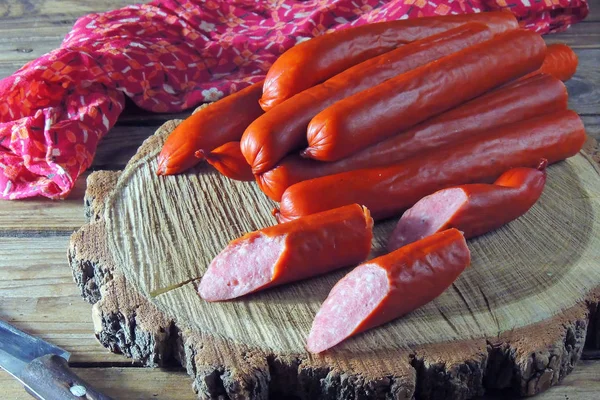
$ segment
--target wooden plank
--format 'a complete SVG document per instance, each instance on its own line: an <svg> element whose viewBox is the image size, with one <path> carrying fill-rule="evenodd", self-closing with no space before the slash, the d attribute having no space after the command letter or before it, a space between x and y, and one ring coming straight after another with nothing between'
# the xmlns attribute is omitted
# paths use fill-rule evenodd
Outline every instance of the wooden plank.
<svg viewBox="0 0 600 400"><path fill-rule="evenodd" d="M33 293L36 297L50 298L55 297L73 296L78 294L67 264L67 250L70 239L66 236L57 236L55 237L33 238L22 238L4 237L0 242L0 296L5 299L12 298L31 298ZM10 312L10 310L3 310L0 312Z"/></svg>
<svg viewBox="0 0 600 400"><path fill-rule="evenodd" d="M0 5L0 16L4 19L14 19L24 17L35 17L36 20L44 20L50 17L59 16L63 18L74 17L89 13L109 10L122 7L131 4L141 3L145 1L125 0L105 0L101 1L93 0L38 0L34 1L14 0L5 0Z"/></svg>
<svg viewBox="0 0 600 400"><path fill-rule="evenodd" d="M17 70L23 66L23 63L19 62L1 62L0 60L0 79L1 79L10 75L17 71Z"/></svg>
<svg viewBox="0 0 600 400"><path fill-rule="evenodd" d="M17 38L0 40L0 62L5 63L14 63L23 65L28 62L37 58L59 47L66 33L57 34L55 29L48 28L33 31L27 30L29 34L24 30L19 32L20 36ZM43 36L44 32L49 35Z"/></svg>
<svg viewBox="0 0 600 400"><path fill-rule="evenodd" d="M585 126L587 134L596 139L600 143L600 115L595 115L585 116L581 116L581 117Z"/></svg>
<svg viewBox="0 0 600 400"><path fill-rule="evenodd" d="M589 0L589 12L588 16L584 19L583 23L593 22L597 22L600 21L600 1L596 0Z"/></svg>
<svg viewBox="0 0 600 400"><path fill-rule="evenodd" d="M146 400L150 399L165 400L193 400L197 399L191 387L192 380L183 370L131 368L74 368L75 373L105 394L119 400ZM18 382L4 371L0 370L0 386L2 390L2 398L14 400L32 400L31 396L26 393Z"/></svg>
<svg viewBox="0 0 600 400"><path fill-rule="evenodd" d="M28 238L1 238L0 243L0 318L23 330L36 335L71 352L73 361L81 363L131 364L131 360L120 355L111 353L101 345L95 338L90 304L84 302L74 282L67 262L66 251L68 244L68 236L58 237Z"/></svg>
<svg viewBox="0 0 600 400"><path fill-rule="evenodd" d="M600 114L600 70L598 67L600 60L600 49L575 49L579 59L579 64L575 76L566 83L569 95L569 107L580 114L587 114L589 115Z"/></svg>
<svg viewBox="0 0 600 400"><path fill-rule="evenodd" d="M184 371L177 370L134 368L74 368L77 374L108 395L121 399L156 399L191 400L196 398L191 389L191 380ZM598 378L600 374L600 361L580 361L573 372L565 378L561 385L553 387L534 398L541 400L564 400L568 399L587 400L596 400L600 391L600 382ZM28 400L32 399L23 390L18 382L5 372L0 370L0 385L6 398L17 400ZM512 394L504 393L496 393L485 396L485 400L491 400L513 398Z"/></svg>
<svg viewBox="0 0 600 400"><path fill-rule="evenodd" d="M546 391L535 396L535 400L597 400L600 392L600 381L598 378L600 375L600 361L588 361L584 360L578 362L575 367L574 371L565 378L560 385L552 387ZM509 392L495 392L485 396L483 400L499 400L518 397Z"/></svg>
<svg viewBox="0 0 600 400"><path fill-rule="evenodd" d="M85 223L83 213L83 197L85 190L85 180L87 173L79 177L73 190L65 200L57 201L51 201L44 198L40 198L17 201L0 201L0 236L12 236L17 235L21 236L42 235L67 235L78 229ZM68 248L65 243L64 249Z"/></svg>
<svg viewBox="0 0 600 400"><path fill-rule="evenodd" d="M543 36L548 43L557 43L555 42L565 43L574 48L581 49L588 48L600 48L600 23L596 22L585 22L576 24L567 29L565 32L554 34L550 34Z"/></svg>
<svg viewBox="0 0 600 400"><path fill-rule="evenodd" d="M587 360L598 360L599 363L600 361L600 349L584 349L584 350L582 354L582 359Z"/></svg>

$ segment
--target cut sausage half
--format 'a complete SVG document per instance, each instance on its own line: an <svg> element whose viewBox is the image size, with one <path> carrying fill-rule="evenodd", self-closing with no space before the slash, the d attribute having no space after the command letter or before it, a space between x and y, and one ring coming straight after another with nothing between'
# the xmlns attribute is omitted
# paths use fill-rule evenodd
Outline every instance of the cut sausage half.
<svg viewBox="0 0 600 400"><path fill-rule="evenodd" d="M372 231L373 222L368 210L358 204L354 204L252 232L233 241L212 261L203 277L199 287L199 295L207 301L221 301L231 299L260 290L326 273L342 267L358 264L366 259L371 249Z"/></svg>
<svg viewBox="0 0 600 400"><path fill-rule="evenodd" d="M316 315L307 340L307 350L314 353L319 353L332 347L353 335L378 326L400 317L431 301L442 293L460 274L470 263L470 253L462 233L455 229L449 229L413 243L395 251L362 264L350 272L336 284Z"/></svg>
<svg viewBox="0 0 600 400"><path fill-rule="evenodd" d="M420 239L449 228L456 228L463 232L466 238L471 238L484 234L500 227L518 218L527 212L539 199L545 187L547 159L541 159L537 168L514 168L505 172L492 184L467 184L438 191L421 199L401 217L388 242L388 251L392 251Z"/></svg>

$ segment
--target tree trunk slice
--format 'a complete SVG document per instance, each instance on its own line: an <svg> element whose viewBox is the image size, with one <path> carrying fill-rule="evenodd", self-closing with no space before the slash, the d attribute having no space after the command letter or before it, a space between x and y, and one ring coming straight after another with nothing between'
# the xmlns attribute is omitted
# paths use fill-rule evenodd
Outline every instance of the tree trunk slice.
<svg viewBox="0 0 600 400"><path fill-rule="evenodd" d="M122 172L99 172L89 175L85 203L89 223L72 235L69 256L74 275L85 299L92 303L96 335L105 346L151 365L161 365L174 358L187 368L199 398L246 399L292 395L307 399L320 398L469 398L483 394L485 390L511 388L522 395L533 395L561 381L579 359L587 336L590 345L599 345L600 251L600 171L597 146L591 140L580 154L549 168L547 186L541 199L525 216L488 235L468 241L474 263L441 297L403 318L350 339L323 355L309 355L303 348L314 315L332 287L349 269L223 303L206 303L196 295L196 287L207 265L232 238L275 223L270 211L275 205L252 183L232 181L203 166L180 176L156 177L156 157L167 135L179 121L169 121L144 143ZM372 258L382 253L388 235L396 220L376 224Z"/></svg>

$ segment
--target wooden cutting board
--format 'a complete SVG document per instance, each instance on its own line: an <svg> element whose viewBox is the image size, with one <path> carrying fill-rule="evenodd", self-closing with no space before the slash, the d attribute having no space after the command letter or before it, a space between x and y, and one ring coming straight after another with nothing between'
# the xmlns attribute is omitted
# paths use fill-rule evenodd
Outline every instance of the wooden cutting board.
<svg viewBox="0 0 600 400"><path fill-rule="evenodd" d="M87 215L91 222L72 236L69 258L82 293L92 304L96 333L102 344L152 365L162 364L174 357L195 377L194 387L200 398L279 398L284 394L307 398L413 398L468 398L482 394L486 389L511 388L524 395L532 395L557 383L570 371L580 355L590 326L589 343L598 343L598 300L600 296L600 168L594 160L595 144L588 143L584 152L549 168L547 185L541 199L525 216L492 233L469 241L473 265L435 301L396 321L352 338L323 355L309 355L303 347L316 311L332 287L349 269L223 303L207 303L197 296L196 287L210 261L235 237L275 223L270 211L276 205L260 192L255 183L232 181L203 166L180 176L156 177L156 158L167 135L181 121L169 121L144 143L122 173L101 172L90 175L86 197ZM380 255L396 220L376 224L372 256Z"/></svg>

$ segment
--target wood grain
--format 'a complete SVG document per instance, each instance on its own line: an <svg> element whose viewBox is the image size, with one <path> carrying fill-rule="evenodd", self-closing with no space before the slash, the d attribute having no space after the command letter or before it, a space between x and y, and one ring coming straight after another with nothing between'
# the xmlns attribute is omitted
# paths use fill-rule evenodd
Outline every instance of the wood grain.
<svg viewBox="0 0 600 400"><path fill-rule="evenodd" d="M109 352L95 339L91 312L89 305L81 301L80 294L73 282L72 273L66 262L66 249L69 241L67 236L38 238L0 238L0 318L26 331L37 335L73 353L73 361L83 363L107 364L122 363L131 364L131 360L117 354ZM83 214L81 202L78 210Z"/></svg>
<svg viewBox="0 0 600 400"><path fill-rule="evenodd" d="M151 370L139 368L124 368L72 368L76 374L106 394L116 399L123 400L147 400L151 399L162 400L192 400L197 398L191 389L191 380L185 372L180 370L156 369ZM20 384L4 371L0 370L0 387L2 387L2 398L13 400L29 400L33 399L22 388Z"/></svg>
<svg viewBox="0 0 600 400"><path fill-rule="evenodd" d="M76 373L109 395L119 399L128 400L146 400L150 399L179 400L190 400L197 399L190 388L191 381L185 372L176 370L131 368L75 368ZM547 391L536 396L535 400L596 400L600 389L600 382L597 378L600 374L600 363L591 361L580 361L574 371L564 379L561 385L553 387ZM5 372L0 370L0 385L3 389L3 395L12 400L31 400L30 396L25 393L19 383ZM500 392L495 394L489 394L484 397L485 400L497 400L513 398L512 392Z"/></svg>
<svg viewBox="0 0 600 400"><path fill-rule="evenodd" d="M214 226L222 220L207 222L213 211L205 210L208 204L217 208L221 203L208 202L202 196L211 196L201 184L205 180L219 187L225 184L201 168L192 175L157 181L151 167L165 135L176 125L168 122L163 130L145 142L120 176L114 193L104 185L93 189L96 197L104 190L107 208L94 223L109 226L115 215L126 224L108 232L117 232L118 240L109 240L109 248L127 244L130 233L143 234L138 243L130 244L124 255L110 250L114 273L143 264L168 266L169 273L136 271L131 281L143 276L151 286L166 276L168 285L145 290L148 298L170 317L177 308L177 325L182 331L182 342L168 344L195 377L195 387L204 396L215 396L224 390L227 396L259 397L268 392L296 393L303 398L318 398L332 390L335 398L344 398L346 390L363 397L370 389L378 393L410 398L414 392L420 397L435 398L444 393L462 399L483 393L484 379L488 388L512 386L518 393L535 394L558 382L571 371L582 350L589 316L585 305L568 308L565 298L576 304L578 296L557 295L580 290L585 297L585 283L572 268L587 258L595 266L596 258L569 247L590 244L589 239L597 236L597 224L588 225L589 216L582 218L583 238L572 234L574 217L592 203L594 212L598 206L598 174L589 160L580 156L552 167L554 181L547 187L546 196L515 231L495 232L497 242L481 242L472 246L474 254L487 254L506 248L499 258L489 257L456 282L452 289L434 302L400 321L358 337L323 357L308 356L296 347L303 340L315 310L304 310L308 305L322 301L313 285L297 284L252 296L245 300L214 306L219 311L207 321L215 326L199 326L213 311L200 302L191 284L175 288L187 272L193 274L199 260L208 259L213 248L198 251L205 243L197 238L195 226ZM563 243L558 243L534 229L547 213L552 215L557 225L567 230ZM174 230L173 213L163 207L175 193L185 199L184 206L194 209L182 212ZM147 262L137 248L152 249L152 257L160 253L161 240L165 240L173 259ZM256 208L253 195L237 203L247 211L234 217L227 216L232 210L222 210L217 217L239 221ZM118 212L111 212L121 189L136 194L136 202L125 200ZM527 251L532 268L522 271L523 256L518 251ZM222 189L229 196L236 190L254 190L251 185ZM193 260L194 265L178 271L179 261ZM587 281L597 282L598 274L585 271ZM519 232L528 239L509 245ZM452 341L453 346L430 344L443 340ZM483 283L479 274L492 276L489 284ZM154 216L147 212L148 205L159 209ZM483 332L491 328L486 338L476 339ZM168 199L145 200L162 194ZM390 336L390 325L401 334ZM490 293L490 286L507 288ZM555 258L556 251L565 257L564 262ZM276 299L280 301L279 309L270 306ZM73 267L86 265L83 257ZM224 226L221 230L249 228ZM555 203L570 200L569 207ZM364 351L365 343L373 345L370 351ZM181 210L181 200L171 204ZM291 379L289 388L280 379ZM382 223L375 229L388 229ZM524 326L516 321L523 316ZM170 291L156 295L162 288ZM144 177L136 182L136 173ZM328 382L316 387L317 381ZM192 186L193 194L185 194ZM534 290L524 290L529 284Z"/></svg>
<svg viewBox="0 0 600 400"><path fill-rule="evenodd" d="M33 236L56 235L67 235L78 229L84 222L81 203L85 189L85 180L87 172L78 178L74 188L66 200L52 201L40 198L15 201L2 201L0 209L0 236Z"/></svg>
<svg viewBox="0 0 600 400"><path fill-rule="evenodd" d="M587 17L581 22L585 23L596 22L600 21L600 8L597 0L592 0L587 3L590 5L589 9L589 13Z"/></svg>
<svg viewBox="0 0 600 400"><path fill-rule="evenodd" d="M26 17L36 17L36 21L43 21L50 18L58 16L62 18L68 17L75 18L88 13L105 11L126 6L126 5L139 3L139 1L127 0L104 0L101 2L94 0L39 0L33 1L11 0L4 0L0 5L0 18L11 19Z"/></svg>
<svg viewBox="0 0 600 400"><path fill-rule="evenodd" d="M588 22L586 23L581 23L573 25L565 31L558 34L550 34L543 36L548 43L556 43L558 42L567 44L575 49L596 49L600 48L600 23L596 22ZM596 4L592 4L593 7Z"/></svg>
<svg viewBox="0 0 600 400"><path fill-rule="evenodd" d="M214 304L203 302L195 292L195 283L214 256L231 240L242 234L275 223L269 212L274 204L265 198L254 183L233 182L211 171L200 169L188 174L164 178L155 176L156 157L164 138L175 125L167 123L156 136L148 140L121 175L113 196L108 199L105 217L109 242L113 257L129 281L168 315L200 332L218 334L234 341L274 352L303 352L303 343L315 313L333 285L345 271L252 296L247 300ZM548 168L550 178L540 202L524 217L493 233L470 241L474 264L455 284L452 291L447 292L431 304L396 322L347 342L339 351L365 352L390 348L400 349L422 344L456 340L479 335L489 336L546 319L576 303L579 298L600 284L600 271L596 269L597 251L600 246L600 221L593 222L593 215L600 213L600 179L594 165L582 155ZM376 225L373 255L380 254L394 221ZM561 228L561 242L555 241L555 225ZM536 309L528 307L525 299L536 302ZM539 229L540 221L549 221L546 229ZM410 334L419 330L418 338ZM245 314L250 319L239 319Z"/></svg>
<svg viewBox="0 0 600 400"><path fill-rule="evenodd" d="M534 400L597 400L600 389L600 380L597 379L600 374L600 363L591 361L580 361L574 371L563 380L561 385L555 386L542 393L535 396ZM485 400L503 400L509 398L514 398L514 394L507 392L499 392L497 393L489 394L484 397Z"/></svg>

